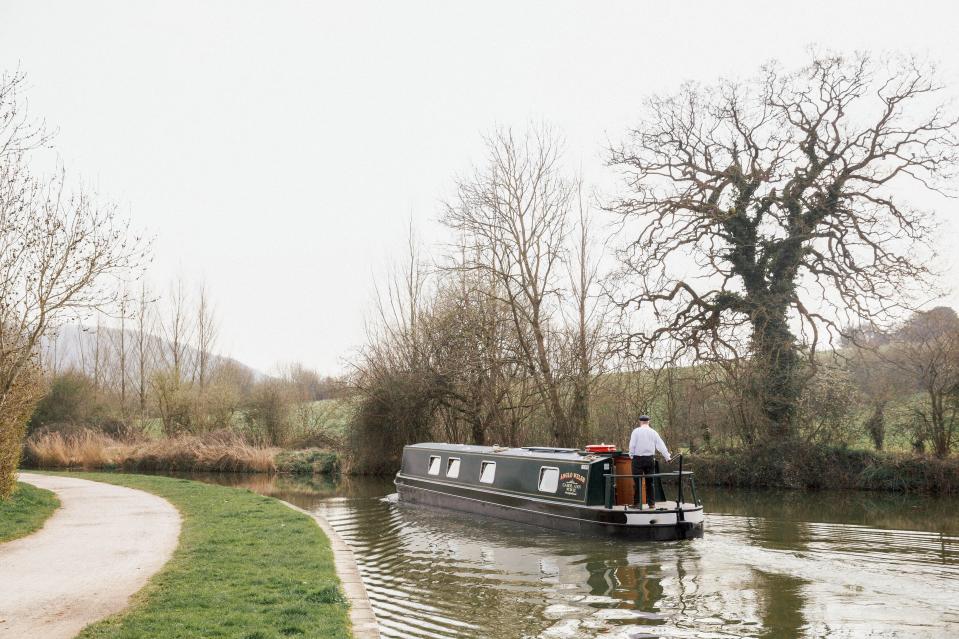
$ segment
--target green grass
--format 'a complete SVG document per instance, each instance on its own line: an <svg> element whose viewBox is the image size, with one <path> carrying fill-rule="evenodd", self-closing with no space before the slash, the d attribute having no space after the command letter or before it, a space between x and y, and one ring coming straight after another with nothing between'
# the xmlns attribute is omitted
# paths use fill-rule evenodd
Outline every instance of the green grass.
<svg viewBox="0 0 959 639"><path fill-rule="evenodd" d="M274 500L249 491L166 477L101 473L81 473L74 476L145 490L167 499L177 507L183 518L179 545L169 563L139 592L124 612L87 627L78 637L84 639L211 638L276 639L284 637L349 638L348 606L340 590L329 542L314 521Z"/></svg>
<svg viewBox="0 0 959 639"><path fill-rule="evenodd" d="M25 536L39 529L60 505L59 499L50 491L42 489L24 483L17 483L13 493L9 499L0 501L0 543L8 541Z"/></svg>
<svg viewBox="0 0 959 639"><path fill-rule="evenodd" d="M348 399L328 399L310 402L308 407L321 425L325 428L333 430L342 434L347 431L356 410L355 402Z"/></svg>

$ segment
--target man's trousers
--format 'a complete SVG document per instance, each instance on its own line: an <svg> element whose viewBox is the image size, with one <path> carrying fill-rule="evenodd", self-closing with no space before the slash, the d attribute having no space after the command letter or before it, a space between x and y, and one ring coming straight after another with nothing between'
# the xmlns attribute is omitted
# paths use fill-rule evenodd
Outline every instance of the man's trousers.
<svg viewBox="0 0 959 639"><path fill-rule="evenodd" d="M631 461L632 463L632 475L638 475L643 474L647 476L645 479L646 503L652 507L655 503L653 487L653 479L648 476L654 472L655 464L655 456L634 456ZM641 499L640 484L640 477L634 477L634 505L639 504Z"/></svg>

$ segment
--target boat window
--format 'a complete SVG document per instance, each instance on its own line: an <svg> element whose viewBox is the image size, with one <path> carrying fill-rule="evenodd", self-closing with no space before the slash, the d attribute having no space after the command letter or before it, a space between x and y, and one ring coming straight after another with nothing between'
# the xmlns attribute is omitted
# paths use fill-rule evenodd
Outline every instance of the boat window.
<svg viewBox="0 0 959 639"><path fill-rule="evenodd" d="M539 477L539 491L544 492L554 493L557 491L559 479L559 469L555 467L541 467Z"/></svg>
<svg viewBox="0 0 959 639"><path fill-rule="evenodd" d="M460 465L460 459L451 457L448 460L446 475L449 478L457 478L459 473Z"/></svg>
<svg viewBox="0 0 959 639"><path fill-rule="evenodd" d="M496 464L495 462L483 461L481 465L480 482L492 484L494 481Z"/></svg>
<svg viewBox="0 0 959 639"><path fill-rule="evenodd" d="M439 475L440 469L441 460L440 456L430 456L428 472L429 475Z"/></svg>

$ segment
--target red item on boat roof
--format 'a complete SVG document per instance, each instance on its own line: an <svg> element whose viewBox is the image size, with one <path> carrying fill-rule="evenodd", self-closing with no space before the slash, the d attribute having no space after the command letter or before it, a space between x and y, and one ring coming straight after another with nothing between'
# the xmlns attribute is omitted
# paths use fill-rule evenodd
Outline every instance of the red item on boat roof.
<svg viewBox="0 0 959 639"><path fill-rule="evenodd" d="M585 447L585 450L590 453L611 453L616 452L617 448L615 445L603 444L597 445L589 445Z"/></svg>

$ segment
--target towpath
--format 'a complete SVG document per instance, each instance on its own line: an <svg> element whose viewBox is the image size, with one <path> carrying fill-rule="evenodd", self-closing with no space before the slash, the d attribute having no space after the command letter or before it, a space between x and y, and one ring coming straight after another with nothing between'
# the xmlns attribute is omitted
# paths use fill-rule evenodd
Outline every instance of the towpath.
<svg viewBox="0 0 959 639"><path fill-rule="evenodd" d="M169 559L177 545L180 528L179 512L164 499L143 491L75 478L21 473L19 480L55 492L62 504L41 530L29 536L0 545L0 639L32 637L54 639L74 637L85 625L124 609L130 599Z"/></svg>

